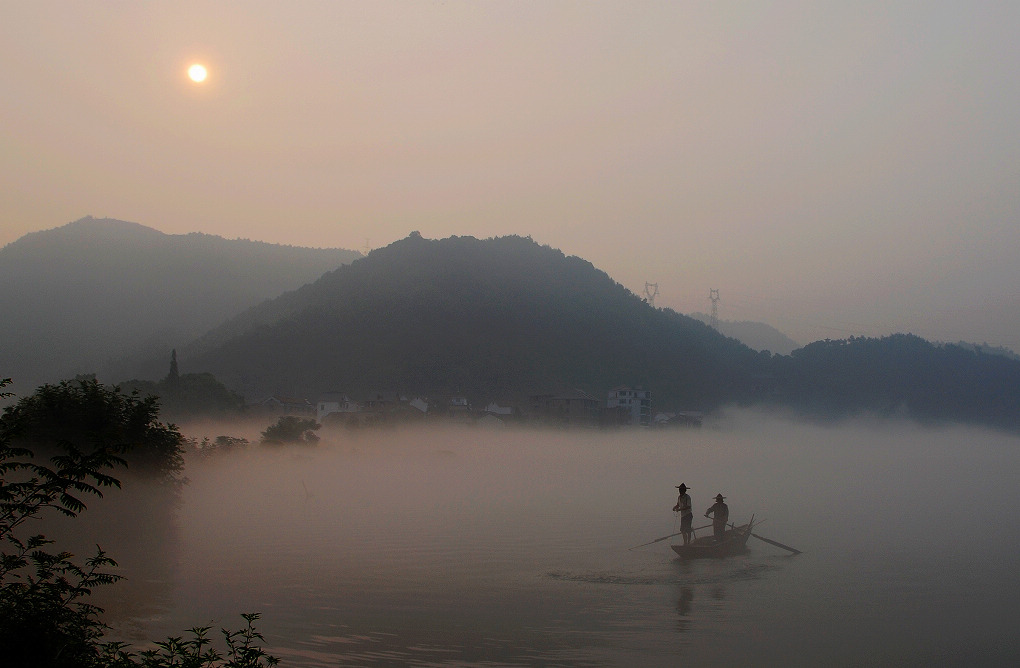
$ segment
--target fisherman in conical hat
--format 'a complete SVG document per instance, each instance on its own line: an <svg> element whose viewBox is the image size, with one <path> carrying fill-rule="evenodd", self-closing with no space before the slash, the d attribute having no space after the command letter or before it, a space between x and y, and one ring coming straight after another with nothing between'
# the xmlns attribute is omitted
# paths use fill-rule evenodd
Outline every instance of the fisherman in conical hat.
<svg viewBox="0 0 1020 668"><path fill-rule="evenodd" d="M713 521L713 526L714 536L717 542L721 542L725 535L729 512L727 504L724 503L724 496L720 493L715 497L716 503L706 511L705 517L710 517Z"/></svg>
<svg viewBox="0 0 1020 668"><path fill-rule="evenodd" d="M678 492L678 500L672 511L680 513L681 523L681 530L684 545L689 544L692 534L692 528L693 514L691 497L687 493L687 487L684 482L677 486Z"/></svg>

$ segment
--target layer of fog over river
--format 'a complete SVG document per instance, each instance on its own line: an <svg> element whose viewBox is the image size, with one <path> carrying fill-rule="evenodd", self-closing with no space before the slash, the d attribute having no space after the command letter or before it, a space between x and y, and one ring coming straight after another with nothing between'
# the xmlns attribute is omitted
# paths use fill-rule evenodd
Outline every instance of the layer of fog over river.
<svg viewBox="0 0 1020 668"><path fill-rule="evenodd" d="M268 649L290 666L534 666L674 666L680 658L693 665L1015 665L1019 659L1020 517L1015 506L1020 475L1020 437L972 428L927 429L913 424L863 421L832 426L809 425L755 413L732 413L698 430L571 432L463 429L324 433L319 447L261 448L188 462L188 484L176 509L147 498L134 483L95 505L74 525L97 535L131 580L98 591L117 636L137 642L179 634L192 625L241 628L241 612L259 612ZM799 557L752 538L745 556L681 562L665 542L627 549L675 531L676 484L690 485L698 527L716 492L726 494L732 520L764 519L755 532L804 551ZM258 430L221 425L183 426L187 436L228 434L258 440Z"/></svg>

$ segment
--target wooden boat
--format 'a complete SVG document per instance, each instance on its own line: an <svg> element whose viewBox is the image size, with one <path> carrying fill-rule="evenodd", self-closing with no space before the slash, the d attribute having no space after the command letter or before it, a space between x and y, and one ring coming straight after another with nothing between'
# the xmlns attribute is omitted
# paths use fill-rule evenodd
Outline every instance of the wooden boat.
<svg viewBox="0 0 1020 668"><path fill-rule="evenodd" d="M747 543L754 525L753 515L751 521L744 525L734 527L726 531L722 540L717 541L714 535L705 536L696 538L686 545L680 544L674 544L670 547L682 558L724 557L742 553L748 550Z"/></svg>

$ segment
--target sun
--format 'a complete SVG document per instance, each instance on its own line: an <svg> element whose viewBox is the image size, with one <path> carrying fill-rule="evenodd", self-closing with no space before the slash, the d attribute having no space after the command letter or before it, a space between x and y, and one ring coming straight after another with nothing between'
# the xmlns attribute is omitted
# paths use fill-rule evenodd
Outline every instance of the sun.
<svg viewBox="0 0 1020 668"><path fill-rule="evenodd" d="M192 64L188 70L188 75L191 80L196 83L200 83L205 81L208 75L207 69L202 64Z"/></svg>

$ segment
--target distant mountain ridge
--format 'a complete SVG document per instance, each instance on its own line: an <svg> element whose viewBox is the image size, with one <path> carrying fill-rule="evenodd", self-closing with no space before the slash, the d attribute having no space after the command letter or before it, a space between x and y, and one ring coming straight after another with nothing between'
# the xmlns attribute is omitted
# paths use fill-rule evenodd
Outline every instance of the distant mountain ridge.
<svg viewBox="0 0 1020 668"><path fill-rule="evenodd" d="M826 419L862 414L911 418L934 423L969 422L1020 430L1020 361L981 347L932 343L908 334L810 343L785 355L759 352L689 316L651 306L587 261L522 237L425 239L416 233L362 257L353 251L294 248L194 234L169 236L131 222L90 219L27 236L0 251L0 375L15 377L15 391L24 395L37 383L95 371L104 382L165 377L171 346L178 350L182 375L211 373L230 390L255 398L278 394L316 399L321 393L337 391L357 396L372 392L466 396L477 405L492 400L526 403L531 395L582 391L598 399L620 385L650 389L654 410L711 410L725 404L779 406Z"/></svg>
<svg viewBox="0 0 1020 668"><path fill-rule="evenodd" d="M787 355L802 346L779 330L765 323L752 321L730 321L720 320L718 324L718 330L724 335L738 340L753 349L759 351L768 351L781 355ZM711 323L711 317L705 313L689 313L689 316L707 324Z"/></svg>
<svg viewBox="0 0 1020 668"><path fill-rule="evenodd" d="M266 299L295 288L361 256L357 251L338 249L314 249L230 239L204 234L169 235L136 223L87 217L60 227L29 234L0 249L0 374L13 377L15 390L22 393L38 384L85 373L116 374L121 359L136 356L150 358L159 351L163 359L160 371L166 370L163 352L191 340L230 317Z"/></svg>

